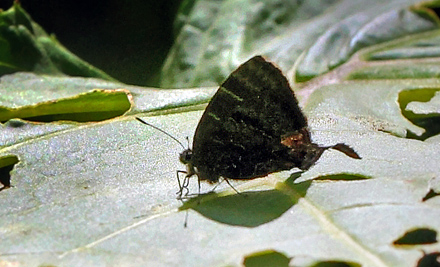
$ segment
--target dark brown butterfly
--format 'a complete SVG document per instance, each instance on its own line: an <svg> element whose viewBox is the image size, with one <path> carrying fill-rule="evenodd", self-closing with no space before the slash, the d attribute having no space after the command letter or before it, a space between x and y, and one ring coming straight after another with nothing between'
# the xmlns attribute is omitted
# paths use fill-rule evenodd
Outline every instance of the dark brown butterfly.
<svg viewBox="0 0 440 267"><path fill-rule="evenodd" d="M342 143L331 146L322 146L312 143L307 125L307 121L300 108L287 80L279 69L259 55L255 56L237 68L220 87L208 105L198 124L193 141L193 149L187 149L180 154L180 161L187 165L186 175L182 185L179 180L180 196L187 187L190 177L196 174L199 181L206 181L210 183L217 183L220 177L226 179L252 179L265 176L271 173L290 169L297 167L303 170L309 169L320 157L325 150L331 148L338 150L355 159L360 159L359 155L350 147Z"/></svg>

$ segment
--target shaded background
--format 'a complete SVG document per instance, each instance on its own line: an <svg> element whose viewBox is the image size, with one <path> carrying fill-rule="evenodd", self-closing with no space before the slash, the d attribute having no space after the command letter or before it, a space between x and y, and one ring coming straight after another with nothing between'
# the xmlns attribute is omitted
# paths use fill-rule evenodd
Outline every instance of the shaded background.
<svg viewBox="0 0 440 267"><path fill-rule="evenodd" d="M79 0L75 1L67 0L21 0L21 5L28 12L35 22L39 24L50 34L54 34L60 42L76 55L120 81L125 83L146 86L158 86L161 66L173 41L172 26L174 18L181 0L165 1L125 0L91 1ZM13 0L0 0L0 9L7 10L12 6Z"/></svg>

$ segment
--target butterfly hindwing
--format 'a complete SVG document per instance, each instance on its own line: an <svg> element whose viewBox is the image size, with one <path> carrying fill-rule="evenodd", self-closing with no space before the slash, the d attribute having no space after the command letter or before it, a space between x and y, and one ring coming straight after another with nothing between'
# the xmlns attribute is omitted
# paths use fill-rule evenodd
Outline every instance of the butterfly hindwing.
<svg viewBox="0 0 440 267"><path fill-rule="evenodd" d="M256 56L246 62L233 72L221 86L207 107L197 127L193 143L193 153L192 164L197 167L199 179L216 182L220 176L235 179L248 179L266 175L270 172L293 168L292 163L287 164L287 147L281 143L281 137L300 130L307 127L306 118L302 113L287 80L280 70L260 56Z"/></svg>

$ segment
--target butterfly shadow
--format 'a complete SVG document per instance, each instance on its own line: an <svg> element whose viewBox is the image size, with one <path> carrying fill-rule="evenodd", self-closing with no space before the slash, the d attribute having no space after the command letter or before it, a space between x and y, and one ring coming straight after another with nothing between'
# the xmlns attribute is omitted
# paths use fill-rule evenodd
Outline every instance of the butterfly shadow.
<svg viewBox="0 0 440 267"><path fill-rule="evenodd" d="M294 184L293 181L301 175L295 172L290 178L283 182L278 183L274 189L266 190L241 192L240 194L224 195L220 193L211 192L206 194L200 194L187 200L179 209L182 210L192 209L205 217L224 224L247 227L255 227L269 222L279 217L297 203L299 199L305 195L307 190L310 185L310 181Z"/></svg>

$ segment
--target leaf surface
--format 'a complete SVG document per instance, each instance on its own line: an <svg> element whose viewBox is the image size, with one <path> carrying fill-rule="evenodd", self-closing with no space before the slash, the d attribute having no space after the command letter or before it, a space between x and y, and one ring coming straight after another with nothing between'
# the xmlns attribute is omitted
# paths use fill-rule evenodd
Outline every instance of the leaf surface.
<svg viewBox="0 0 440 267"><path fill-rule="evenodd" d="M363 159L355 160L335 150L326 151L317 163L305 173L295 169L248 181L230 181L241 194L237 194L224 182L211 193L212 185L202 184L201 194L182 203L174 198L178 189L175 171L185 169L177 160L182 147L164 134L135 120L136 115L183 141L188 136L191 141L204 107L217 88L163 89L138 87L91 78L57 77L25 72L18 72L0 77L0 116L6 110L43 106L52 101L69 107L67 100L98 91L102 93L122 92L126 100L114 102L127 110L109 120L80 122L54 120L49 122L29 121L19 115L0 126L0 167L13 166L9 174L11 187L0 191L0 264L74 266L240 266L260 257L269 262L287 262L294 266L323 266L342 264L350 266L413 266L439 252L438 233L440 229L440 167L440 137L434 122L438 116L440 83L436 77L439 64L434 52L439 42L434 16L420 16L422 8L413 1L389 1L385 4L373 1L367 9L355 1L326 1L327 5L313 5L312 1L305 1L301 11L293 14L276 5L270 7L252 2L223 1L221 5L215 1L183 2L179 30L195 34L210 32L202 38L179 37L165 67L170 86L208 84L221 79L243 58L255 53L267 54L289 75L296 73L298 82L292 85L308 118L313 140L323 146L343 142L351 146ZM236 12L224 17L220 16L232 7L249 2L241 13L254 15L255 23L250 25L243 54L216 53L229 50L212 41L222 33L214 26L221 25L232 32L243 30L235 20ZM394 21L408 22L401 25L387 24L383 31L372 25L379 21L391 22L395 13ZM184 62L195 68L176 74L173 65ZM208 58L201 52L192 57L187 51L211 51L215 56ZM217 15L216 19L193 17L208 11ZM245 35L229 35L232 48ZM195 177L188 186L191 193L199 192ZM345 27L349 29L342 39L334 37ZM328 62L319 63L318 57L326 57ZM365 39L371 31L376 34L371 39ZM280 26L271 25L269 21L279 21ZM236 20L252 20L250 15ZM98 106L91 105L85 106L92 111ZM217 76L212 76L212 68L216 69Z"/></svg>

